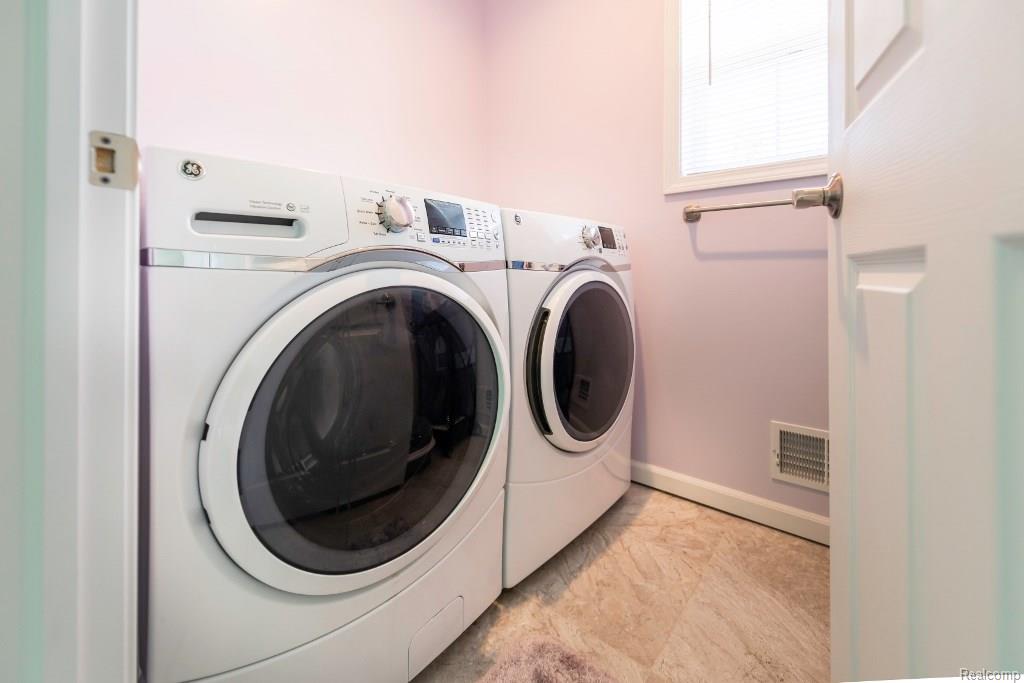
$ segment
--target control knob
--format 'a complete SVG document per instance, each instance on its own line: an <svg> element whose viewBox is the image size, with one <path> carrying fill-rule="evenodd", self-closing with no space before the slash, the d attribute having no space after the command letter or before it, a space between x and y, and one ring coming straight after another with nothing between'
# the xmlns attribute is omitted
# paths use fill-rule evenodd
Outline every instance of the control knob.
<svg viewBox="0 0 1024 683"><path fill-rule="evenodd" d="M390 232L400 233L413 224L415 214L411 201L406 197L392 195L378 204L380 220L383 226Z"/></svg>
<svg viewBox="0 0 1024 683"><path fill-rule="evenodd" d="M599 246L601 243L600 233L596 225L585 225L582 229L582 233L581 235L583 244L588 248L593 248Z"/></svg>

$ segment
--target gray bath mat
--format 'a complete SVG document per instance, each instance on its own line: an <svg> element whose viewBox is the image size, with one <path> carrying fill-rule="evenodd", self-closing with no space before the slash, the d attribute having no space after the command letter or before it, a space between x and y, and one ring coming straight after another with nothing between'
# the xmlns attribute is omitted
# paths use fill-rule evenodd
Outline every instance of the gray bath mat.
<svg viewBox="0 0 1024 683"><path fill-rule="evenodd" d="M556 641L544 639L532 639L507 649L496 664L484 676L480 683L618 683L615 679L591 664L583 657L567 649Z"/></svg>

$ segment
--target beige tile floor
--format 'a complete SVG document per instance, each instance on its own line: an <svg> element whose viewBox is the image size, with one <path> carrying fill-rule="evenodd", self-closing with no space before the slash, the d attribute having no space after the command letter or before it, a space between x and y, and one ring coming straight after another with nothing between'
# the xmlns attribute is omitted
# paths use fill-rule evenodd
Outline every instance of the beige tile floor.
<svg viewBox="0 0 1024 683"><path fill-rule="evenodd" d="M456 642L416 679L417 683L477 681L507 648L529 637L553 638L624 683L647 681L828 681L829 656L828 548L635 484L626 495L578 539L515 588L506 591Z"/></svg>

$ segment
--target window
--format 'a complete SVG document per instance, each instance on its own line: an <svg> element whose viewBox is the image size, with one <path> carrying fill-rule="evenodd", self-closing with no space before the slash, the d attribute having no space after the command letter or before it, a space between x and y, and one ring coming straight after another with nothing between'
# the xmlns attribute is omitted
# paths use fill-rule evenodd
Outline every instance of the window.
<svg viewBox="0 0 1024 683"><path fill-rule="evenodd" d="M666 49L665 192L669 193L812 175L824 173L827 148L827 6L826 0L672 0L667 18Z"/></svg>

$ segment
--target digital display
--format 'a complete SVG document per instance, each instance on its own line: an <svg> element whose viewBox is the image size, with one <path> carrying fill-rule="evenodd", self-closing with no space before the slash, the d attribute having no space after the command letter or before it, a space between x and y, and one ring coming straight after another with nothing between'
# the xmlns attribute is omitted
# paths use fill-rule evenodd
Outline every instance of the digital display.
<svg viewBox="0 0 1024 683"><path fill-rule="evenodd" d="M466 237L467 233L463 207L459 204L426 198L424 199L429 232L433 234L457 236Z"/></svg>
<svg viewBox="0 0 1024 683"><path fill-rule="evenodd" d="M612 249L616 249L617 247L613 230L607 227L598 226L601 238L602 246L603 248Z"/></svg>

